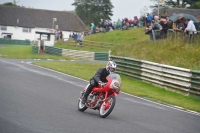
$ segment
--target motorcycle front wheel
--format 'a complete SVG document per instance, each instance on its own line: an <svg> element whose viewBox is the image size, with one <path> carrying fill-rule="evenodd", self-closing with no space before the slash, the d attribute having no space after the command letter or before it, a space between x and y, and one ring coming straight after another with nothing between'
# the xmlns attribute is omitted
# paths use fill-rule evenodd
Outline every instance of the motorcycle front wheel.
<svg viewBox="0 0 200 133"><path fill-rule="evenodd" d="M84 111L87 109L86 105L81 103L81 100L79 98L78 105L78 110L83 112Z"/></svg>
<svg viewBox="0 0 200 133"><path fill-rule="evenodd" d="M112 111L114 108L116 102L116 98L113 96L111 97L110 97L102 103L102 104L99 110L99 116L103 118L107 117Z"/></svg>

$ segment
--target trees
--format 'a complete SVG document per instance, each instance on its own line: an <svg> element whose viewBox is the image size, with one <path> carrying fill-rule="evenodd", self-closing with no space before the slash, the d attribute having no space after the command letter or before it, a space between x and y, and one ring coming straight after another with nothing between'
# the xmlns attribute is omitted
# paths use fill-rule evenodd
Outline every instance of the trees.
<svg viewBox="0 0 200 133"><path fill-rule="evenodd" d="M189 8L194 9L200 9L200 1L198 2L196 2L192 4L191 5Z"/></svg>
<svg viewBox="0 0 200 133"><path fill-rule="evenodd" d="M75 0L75 2L71 4L74 6L75 6L75 11L77 14L83 21L86 25L90 25L90 23L95 23L93 24L99 25L100 21L103 20L111 20L110 17L113 16L112 12L113 6L110 0Z"/></svg>
<svg viewBox="0 0 200 133"><path fill-rule="evenodd" d="M7 6L16 6L18 5L11 3L13 2L7 2L2 5Z"/></svg>
<svg viewBox="0 0 200 133"><path fill-rule="evenodd" d="M190 9L192 6L196 7L194 6L198 6L199 0L165 0L165 5L169 7L172 7L185 8L189 7ZM152 0L150 0L155 2L158 3L159 0Z"/></svg>

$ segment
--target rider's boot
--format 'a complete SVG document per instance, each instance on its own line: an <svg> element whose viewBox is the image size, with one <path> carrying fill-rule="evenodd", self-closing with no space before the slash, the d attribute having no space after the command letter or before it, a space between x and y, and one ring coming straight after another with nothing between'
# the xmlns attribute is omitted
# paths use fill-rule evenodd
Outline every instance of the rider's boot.
<svg viewBox="0 0 200 133"><path fill-rule="evenodd" d="M82 99L81 103L84 104L85 104L86 101L88 96L90 93L88 90L89 89L87 89Z"/></svg>

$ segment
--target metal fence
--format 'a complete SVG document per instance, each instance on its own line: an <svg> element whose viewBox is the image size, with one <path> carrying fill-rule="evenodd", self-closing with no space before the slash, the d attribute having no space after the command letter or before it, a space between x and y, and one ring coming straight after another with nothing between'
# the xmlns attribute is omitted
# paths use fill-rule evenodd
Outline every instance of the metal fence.
<svg viewBox="0 0 200 133"><path fill-rule="evenodd" d="M30 41L28 40L18 40L10 39L0 38L0 44L10 44L23 45L30 45Z"/></svg>
<svg viewBox="0 0 200 133"><path fill-rule="evenodd" d="M177 40L187 43L200 43L200 31L188 31L187 33L183 33L185 32L181 30L176 30L170 29L169 28L168 33L167 35L168 39L173 40L171 41Z"/></svg>
<svg viewBox="0 0 200 133"><path fill-rule="evenodd" d="M179 30L169 29L166 35L161 33L163 32L159 30L152 30L152 32L150 34L150 40L155 41L159 39L164 39L166 38L172 41L177 40L187 43L200 43L200 31L189 31L186 33L185 34L183 30Z"/></svg>
<svg viewBox="0 0 200 133"><path fill-rule="evenodd" d="M121 57L115 56L111 56L111 59L115 61L118 65L116 72L125 75L148 82L159 85L166 88L181 92L187 95L194 95L200 97L200 71L195 71L187 69L160 64L141 60L137 60L132 58Z"/></svg>

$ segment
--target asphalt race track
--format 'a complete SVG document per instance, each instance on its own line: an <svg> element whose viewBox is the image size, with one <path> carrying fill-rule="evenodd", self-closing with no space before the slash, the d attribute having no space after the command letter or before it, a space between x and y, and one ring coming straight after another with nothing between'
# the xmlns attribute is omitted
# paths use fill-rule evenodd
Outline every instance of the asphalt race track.
<svg viewBox="0 0 200 133"><path fill-rule="evenodd" d="M88 109L84 112L80 112L76 109L80 91L87 85L87 82L73 77L29 64L24 60L24 64L21 60L4 59L0 58L0 133L200 133L200 117L198 114L194 114L144 100L121 93L118 95L116 105L112 113L105 119L99 117L98 111Z"/></svg>

